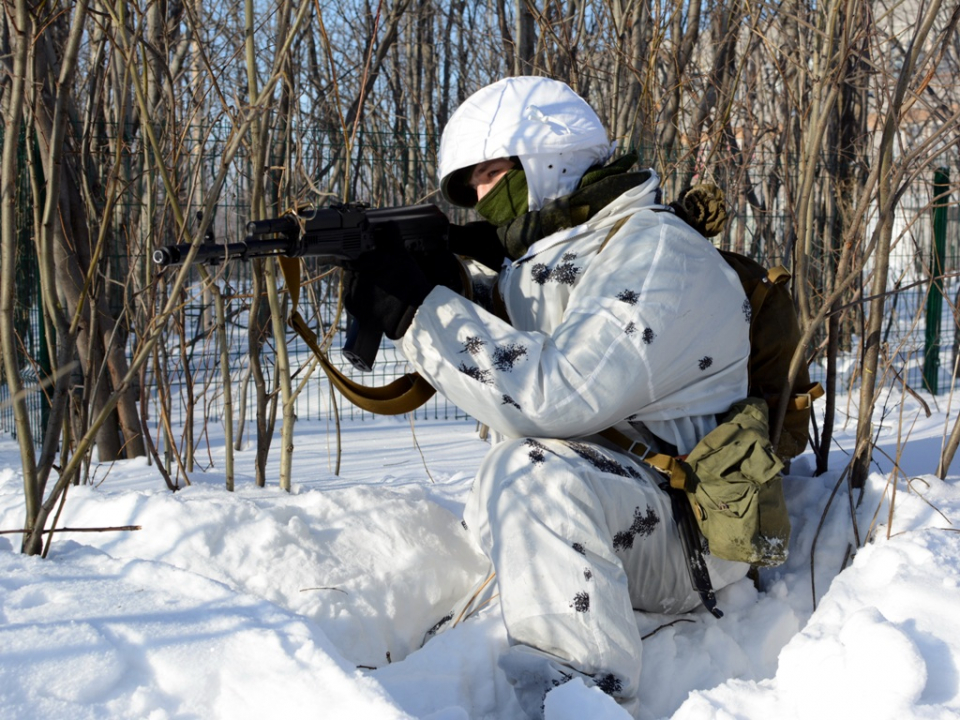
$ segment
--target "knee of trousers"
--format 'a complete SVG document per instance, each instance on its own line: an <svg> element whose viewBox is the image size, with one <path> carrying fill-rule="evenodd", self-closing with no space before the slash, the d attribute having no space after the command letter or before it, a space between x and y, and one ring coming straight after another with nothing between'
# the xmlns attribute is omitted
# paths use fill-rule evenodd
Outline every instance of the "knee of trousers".
<svg viewBox="0 0 960 720"><path fill-rule="evenodd" d="M530 464L530 452L534 443L540 442L525 438L502 441L493 447L483 460L478 470L464 509L464 520L470 533L483 550L489 554L492 541L489 520L489 508L497 503L504 493L523 492L516 487L516 480Z"/></svg>
<svg viewBox="0 0 960 720"><path fill-rule="evenodd" d="M521 498L529 493L531 484L546 482L557 484L567 477L584 474L584 462L578 458L565 456L569 451L565 441L552 439L521 438L504 441L493 447L481 463L472 490L474 498L485 510L515 494ZM541 472L548 461L550 465L546 472Z"/></svg>
<svg viewBox="0 0 960 720"><path fill-rule="evenodd" d="M507 510L515 516L527 513L538 515L550 507L566 506L570 511L591 509L598 520L612 509L615 515L622 500L632 499L639 493L660 494L648 472L628 458L607 456L604 451L588 444L554 439L523 438L505 441L492 448L480 466L464 514L465 523L482 549L489 554L492 541L490 522L496 523L497 514Z"/></svg>

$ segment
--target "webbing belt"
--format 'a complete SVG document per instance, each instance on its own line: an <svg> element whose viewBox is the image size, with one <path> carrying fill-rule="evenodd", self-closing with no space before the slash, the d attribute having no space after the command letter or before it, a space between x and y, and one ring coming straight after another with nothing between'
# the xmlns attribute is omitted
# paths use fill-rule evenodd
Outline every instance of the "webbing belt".
<svg viewBox="0 0 960 720"><path fill-rule="evenodd" d="M655 452L643 443L633 441L626 435L611 427L599 433L599 435L623 450L636 456L645 463L666 475L672 488L683 490L693 491L690 475L682 462L683 457L675 457L667 454Z"/></svg>

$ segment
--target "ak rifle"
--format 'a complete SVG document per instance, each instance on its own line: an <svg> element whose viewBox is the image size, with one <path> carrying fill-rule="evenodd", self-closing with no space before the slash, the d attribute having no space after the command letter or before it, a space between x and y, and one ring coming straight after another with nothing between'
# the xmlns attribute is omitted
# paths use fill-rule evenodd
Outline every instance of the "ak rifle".
<svg viewBox="0 0 960 720"><path fill-rule="evenodd" d="M161 267L184 265L195 248L192 262L213 266L232 261L274 257L315 257L322 264L348 267L366 253L374 251L379 243L400 241L408 252L414 255L427 255L448 248L450 222L437 206L429 204L372 209L361 203L347 203L295 213L288 213L276 218L252 221L246 225L247 236L242 241L219 244L210 233L195 247L189 243L163 246L153 252L153 261ZM382 339L382 332L362 326L352 317L342 352L358 370L367 371L372 370Z"/></svg>

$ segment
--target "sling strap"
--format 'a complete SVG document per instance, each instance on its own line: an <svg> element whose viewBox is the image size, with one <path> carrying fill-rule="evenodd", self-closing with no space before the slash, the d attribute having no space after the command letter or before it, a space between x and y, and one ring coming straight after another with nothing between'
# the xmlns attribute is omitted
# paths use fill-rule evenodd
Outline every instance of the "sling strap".
<svg viewBox="0 0 960 720"><path fill-rule="evenodd" d="M685 494L695 490L695 478L690 468L684 461L685 456L674 457L663 453L656 453L643 443L631 441L624 433L609 427L599 435L641 460L664 475L668 480L660 485L670 498L673 517L678 531L692 586L709 612L719 619L724 613L719 609L700 541L700 534Z"/></svg>
<svg viewBox="0 0 960 720"><path fill-rule="evenodd" d="M291 309L288 319L288 324L314 353L331 383L351 403L362 409L375 414L390 415L405 414L423 406L437 391L417 373L409 373L383 387L365 386L350 379L332 364L317 342L317 335L312 331L298 311L300 288L300 259L280 257L279 262L291 298Z"/></svg>

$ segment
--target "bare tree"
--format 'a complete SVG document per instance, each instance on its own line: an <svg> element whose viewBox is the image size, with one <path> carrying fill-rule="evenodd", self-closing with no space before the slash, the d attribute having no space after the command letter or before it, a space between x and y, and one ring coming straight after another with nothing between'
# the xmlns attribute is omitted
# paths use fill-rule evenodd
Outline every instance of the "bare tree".
<svg viewBox="0 0 960 720"><path fill-rule="evenodd" d="M31 217L42 290L43 323L57 340L48 391L52 412L32 477L26 503L36 550L49 504L63 481L78 481L95 445L101 461L149 452L171 490L191 480L214 403L223 402L224 435L230 436L235 412L243 429L246 395L231 392L238 377L253 386L257 483L264 486L275 430L280 444L280 485L292 484L295 409L312 367L293 368L287 351L286 300L272 260L240 267L157 271L148 260L154 247L173 242L220 242L240 232L248 220L273 216L301 203L322 204L333 198L389 205L434 200L459 221L469 215L449 208L437 195L437 139L453 110L474 90L497 78L521 72L564 79L595 107L623 151L639 150L643 164L658 167L667 195L704 178L723 186L732 217L718 243L771 264L790 266L805 342L794 361L794 373L812 360L820 364L828 395L817 451L818 470L826 470L837 396L845 380L838 359L859 360L861 392L855 483L864 482L869 460L873 408L884 372L895 369L896 347L884 348L884 321L899 290L887 259L923 219L903 201L923 195L923 175L956 142L960 94L949 79L958 66L957 0L876 5L862 0L781 3L624 0L548 0L544 2L388 0L334 4L276 2L219 5L195 0L114 4L98 0L46 3L10 0L4 3L5 72L0 82L4 116L0 338L23 454L29 446L19 391L16 347L25 347L16 325L12 209ZM311 261L304 296L328 346L341 327L336 273ZM25 130L32 208L19 207L11 185L23 170L12 131ZM55 464L60 471L52 491L45 486ZM911 273L929 272L922 260L913 259ZM233 344L246 345L243 358L228 352Z"/></svg>

